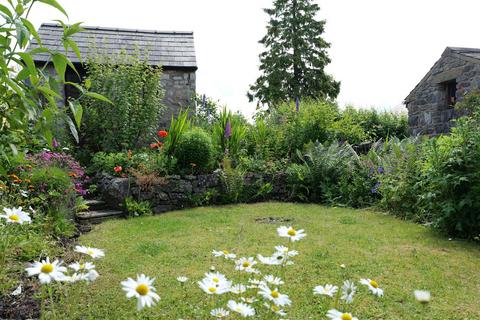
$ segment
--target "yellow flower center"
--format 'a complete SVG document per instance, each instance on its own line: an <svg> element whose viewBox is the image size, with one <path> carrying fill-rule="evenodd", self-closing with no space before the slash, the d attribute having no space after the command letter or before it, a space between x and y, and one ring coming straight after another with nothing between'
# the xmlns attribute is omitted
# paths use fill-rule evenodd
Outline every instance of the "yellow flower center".
<svg viewBox="0 0 480 320"><path fill-rule="evenodd" d="M279 292L275 290L271 291L271 296L274 298L278 298L279 296Z"/></svg>
<svg viewBox="0 0 480 320"><path fill-rule="evenodd" d="M149 290L148 286L145 284L141 284L136 287L136 292L142 296L144 296L148 294Z"/></svg>
<svg viewBox="0 0 480 320"><path fill-rule="evenodd" d="M53 266L52 264L46 264L41 267L41 272L44 273L49 273L53 272L54 267Z"/></svg>
<svg viewBox="0 0 480 320"><path fill-rule="evenodd" d="M20 220L19 216L14 214L14 215L9 216L10 220L18 222Z"/></svg>
<svg viewBox="0 0 480 320"><path fill-rule="evenodd" d="M229 251L227 250L223 250L223 253L226 255L230 254L229 253Z"/></svg>
<svg viewBox="0 0 480 320"><path fill-rule="evenodd" d="M89 255L93 255L94 253L95 252L91 249L89 249L85 252Z"/></svg>
<svg viewBox="0 0 480 320"><path fill-rule="evenodd" d="M214 287L211 287L208 289L211 293L214 293L218 290Z"/></svg>
<svg viewBox="0 0 480 320"><path fill-rule="evenodd" d="M218 281L220 280L216 277L212 278L212 281L216 283L220 282Z"/></svg>
<svg viewBox="0 0 480 320"><path fill-rule="evenodd" d="M379 287L377 282L375 280L371 280L370 283L371 286L375 288L378 288Z"/></svg>
<svg viewBox="0 0 480 320"><path fill-rule="evenodd" d="M342 314L341 319L344 320L351 320L353 319L351 315L347 313L343 313L345 314Z"/></svg>
<svg viewBox="0 0 480 320"><path fill-rule="evenodd" d="M289 236L295 236L296 234L297 233L295 229L289 229L291 230L287 230L289 231L287 232Z"/></svg>
<svg viewBox="0 0 480 320"><path fill-rule="evenodd" d="M272 310L272 311L276 312L280 311L280 308L278 306L274 305L273 304L271 308Z"/></svg>
<svg viewBox="0 0 480 320"><path fill-rule="evenodd" d="M246 268L250 266L250 262L246 261L242 263L242 265L245 269Z"/></svg>

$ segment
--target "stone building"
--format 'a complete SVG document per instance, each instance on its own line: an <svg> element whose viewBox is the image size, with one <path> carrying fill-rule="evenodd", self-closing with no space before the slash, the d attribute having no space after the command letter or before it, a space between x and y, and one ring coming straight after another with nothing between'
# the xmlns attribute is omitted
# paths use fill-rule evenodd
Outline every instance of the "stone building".
<svg viewBox="0 0 480 320"><path fill-rule="evenodd" d="M444 133L448 133L453 124L451 120L461 115L453 108L457 101L461 101L464 95L473 91L479 90L480 86L480 49L462 48L447 47L441 57L419 83L405 99L405 103L408 110L408 119L411 132L414 135L423 134L434 135Z"/></svg>
<svg viewBox="0 0 480 320"><path fill-rule="evenodd" d="M84 62L91 55L93 51L108 54L114 54L124 51L128 54L133 54L137 52L148 52L148 63L153 66L162 67L163 73L161 81L165 94L163 102L167 109L162 120L162 124L168 123L172 114L177 112L181 108L191 107L196 88L196 74L197 66L195 53L193 32L179 32L139 30L82 26L85 30L72 36L78 47ZM42 24L38 31L43 47L63 53L64 49L60 40L63 35L63 27L56 24ZM79 83L86 74L84 66L73 51L69 50L67 55L79 73L80 77L68 67L66 75L66 81ZM48 54L37 54L34 59L36 64L42 66L46 64L51 73L55 71ZM65 100L74 93L71 86L66 86L63 91L63 96ZM40 47L33 38L29 50Z"/></svg>

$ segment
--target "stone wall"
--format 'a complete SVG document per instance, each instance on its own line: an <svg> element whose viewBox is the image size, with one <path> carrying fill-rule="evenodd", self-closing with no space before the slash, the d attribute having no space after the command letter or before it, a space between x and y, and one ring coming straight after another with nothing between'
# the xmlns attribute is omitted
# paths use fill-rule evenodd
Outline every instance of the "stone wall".
<svg viewBox="0 0 480 320"><path fill-rule="evenodd" d="M473 60L463 59L447 51L442 57L433 67L427 75L407 98L406 101L408 112L410 130L413 135L423 134L434 135L449 132L453 124L451 120L461 115L452 107L448 106L445 86L445 82L449 81L456 80L456 100L461 101L465 93L474 91L479 89L480 85L480 64Z"/></svg>
<svg viewBox="0 0 480 320"><path fill-rule="evenodd" d="M163 71L161 83L165 91L165 96L162 102L167 108L161 123L162 126L169 125L172 114L177 114L180 109L192 108L192 98L194 97L196 90L196 76L195 71L169 70L168 69Z"/></svg>
<svg viewBox="0 0 480 320"><path fill-rule="evenodd" d="M219 195L223 192L223 186L219 173L194 176L180 176L176 175L166 177L160 182L143 191L135 182L133 178L121 178L103 174L97 178L97 185L104 201L112 208L121 209L126 197L130 196L137 200L145 200L150 202L154 213L160 213L199 205L212 204L218 204ZM252 196L248 202L271 200L284 201L288 200L288 191L286 187L286 176L283 174L269 175L250 173L245 175L244 180L244 189L252 191ZM264 183L270 183L273 188L271 192L260 197L253 196ZM218 196L209 199L209 201L205 203L207 194Z"/></svg>

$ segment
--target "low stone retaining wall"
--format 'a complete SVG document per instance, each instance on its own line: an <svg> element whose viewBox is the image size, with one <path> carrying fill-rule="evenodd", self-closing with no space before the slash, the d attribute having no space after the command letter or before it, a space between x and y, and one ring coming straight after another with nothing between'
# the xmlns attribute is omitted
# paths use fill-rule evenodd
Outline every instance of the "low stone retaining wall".
<svg viewBox="0 0 480 320"><path fill-rule="evenodd" d="M154 213L158 213L206 204L218 204L219 194L220 196L225 189L219 172L210 174L193 176L181 176L175 175L162 178L150 186L141 188L136 182L134 178L121 178L103 174L97 177L97 186L101 194L102 198L110 207L121 209L126 197L130 196L137 200L150 202ZM246 201L250 202L272 200L284 201L288 199L288 193L285 182L286 178L284 174L269 175L265 175L254 173L247 173L244 177L244 187L254 194L265 184L270 184L271 188L267 188L270 192L256 195Z"/></svg>

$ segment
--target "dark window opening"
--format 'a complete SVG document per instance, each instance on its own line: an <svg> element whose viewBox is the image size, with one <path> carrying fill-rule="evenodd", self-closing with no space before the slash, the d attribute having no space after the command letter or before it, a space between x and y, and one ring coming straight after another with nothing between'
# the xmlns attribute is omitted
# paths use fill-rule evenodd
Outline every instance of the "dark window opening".
<svg viewBox="0 0 480 320"><path fill-rule="evenodd" d="M456 97L457 85L456 80L452 80L444 83L445 95L446 99L445 103L448 108L453 108L456 102Z"/></svg>

